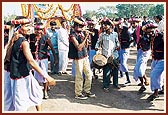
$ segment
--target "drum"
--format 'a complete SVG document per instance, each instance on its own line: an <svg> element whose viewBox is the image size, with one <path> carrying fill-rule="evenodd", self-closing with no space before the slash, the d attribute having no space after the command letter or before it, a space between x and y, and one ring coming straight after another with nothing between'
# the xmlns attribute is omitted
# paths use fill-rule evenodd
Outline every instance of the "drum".
<svg viewBox="0 0 168 115"><path fill-rule="evenodd" d="M113 70L114 68L119 69L119 62L116 58L115 60L113 56L111 56L107 59L107 63Z"/></svg>
<svg viewBox="0 0 168 115"><path fill-rule="evenodd" d="M107 58L104 56L100 54L97 54L93 56L93 60L92 61L93 67L97 68L98 69L104 68L102 67L105 66L107 63Z"/></svg>

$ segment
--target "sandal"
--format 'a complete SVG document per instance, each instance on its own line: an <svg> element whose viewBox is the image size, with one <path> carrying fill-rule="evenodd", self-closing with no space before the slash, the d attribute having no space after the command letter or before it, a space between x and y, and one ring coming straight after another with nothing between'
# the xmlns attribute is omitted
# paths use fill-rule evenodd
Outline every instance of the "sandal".
<svg viewBox="0 0 168 115"><path fill-rule="evenodd" d="M153 93L152 95L151 95L146 99L150 102L151 101L153 101L160 96L157 95L156 97Z"/></svg>
<svg viewBox="0 0 168 115"><path fill-rule="evenodd" d="M119 89L122 88L118 85L113 85L115 89Z"/></svg>
<svg viewBox="0 0 168 115"><path fill-rule="evenodd" d="M109 88L103 88L103 90L105 93L109 93Z"/></svg>
<svg viewBox="0 0 168 115"><path fill-rule="evenodd" d="M45 90L43 93L43 99L48 99L49 97L47 92Z"/></svg>
<svg viewBox="0 0 168 115"><path fill-rule="evenodd" d="M142 93L147 89L143 86L142 85L138 92L141 93Z"/></svg>
<svg viewBox="0 0 168 115"><path fill-rule="evenodd" d="M144 82L145 86L148 86L150 84L148 83L150 82L146 81ZM141 86L143 84L139 83L138 86Z"/></svg>
<svg viewBox="0 0 168 115"><path fill-rule="evenodd" d="M138 86L141 86L143 84L139 83Z"/></svg>
<svg viewBox="0 0 168 115"><path fill-rule="evenodd" d="M62 72L62 74L69 74L66 72Z"/></svg>
<svg viewBox="0 0 168 115"><path fill-rule="evenodd" d="M58 72L58 75L62 76L62 72Z"/></svg>
<svg viewBox="0 0 168 115"><path fill-rule="evenodd" d="M147 86L150 84L148 83L150 82L146 81L143 83Z"/></svg>
<svg viewBox="0 0 168 115"><path fill-rule="evenodd" d="M158 91L159 96L160 95L165 93L163 92L165 91L162 90Z"/></svg>

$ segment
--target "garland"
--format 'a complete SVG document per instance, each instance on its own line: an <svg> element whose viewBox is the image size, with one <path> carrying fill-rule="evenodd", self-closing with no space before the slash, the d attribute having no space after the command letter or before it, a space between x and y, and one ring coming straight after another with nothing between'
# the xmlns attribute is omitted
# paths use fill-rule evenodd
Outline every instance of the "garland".
<svg viewBox="0 0 168 115"><path fill-rule="evenodd" d="M66 13L63 11L65 11L62 6L63 5L58 4L59 8L61 11L63 16L66 20L71 21L72 19L73 18L68 18L68 16L64 14ZM71 10L70 8L68 11ZM71 7L73 6L72 4Z"/></svg>
<svg viewBox="0 0 168 115"><path fill-rule="evenodd" d="M23 16L28 17L29 17L30 13L30 4L26 5L26 4L21 4L22 14ZM27 9L27 13L26 10L26 6L28 7Z"/></svg>
<svg viewBox="0 0 168 115"><path fill-rule="evenodd" d="M69 12L69 10L72 10L74 5L74 4L71 5L69 9L65 10L66 9L63 9L62 5L58 4L59 8L63 11L65 12Z"/></svg>
<svg viewBox="0 0 168 115"><path fill-rule="evenodd" d="M40 16L38 17L44 20L46 20L53 17L56 12L58 8L57 6L54 10L53 8L49 10L49 11L45 13L41 12L41 9L39 13L39 8L37 8L37 6L33 4L33 6L37 14L37 16Z"/></svg>
<svg viewBox="0 0 168 115"><path fill-rule="evenodd" d="M33 5L35 9L37 9L38 12L44 13L48 13L51 9L53 6L53 4L49 5L49 8L46 10L42 10L44 9L38 8L39 7L35 4Z"/></svg>
<svg viewBox="0 0 168 115"><path fill-rule="evenodd" d="M45 10L40 8L35 4L31 4L25 5L27 4L21 4L21 7L23 16L28 17L26 18L30 17L29 18L31 17L31 13L35 13L33 12L31 12L31 7L33 7L35 11L37 14L37 15L40 19L47 20L53 17L55 17L54 14L55 16L57 9L58 11L58 7L60 9L64 18L69 21L72 21L76 15L76 12L78 12L78 13L82 11L77 11L75 10L79 10L81 9L76 7L77 5L78 4L73 4L69 7L71 8L65 9L64 9L62 5L58 4L58 6L52 5L54 4L48 5L50 4L46 4L44 5L48 8ZM72 17L67 17L69 16L65 13L69 13L71 16ZM46 6L49 5L48 7Z"/></svg>

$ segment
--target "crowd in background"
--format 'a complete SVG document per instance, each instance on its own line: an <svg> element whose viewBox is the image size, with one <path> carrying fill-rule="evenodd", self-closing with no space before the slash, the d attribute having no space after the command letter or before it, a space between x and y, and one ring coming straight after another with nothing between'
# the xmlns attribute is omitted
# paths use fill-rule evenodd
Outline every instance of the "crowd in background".
<svg viewBox="0 0 168 115"><path fill-rule="evenodd" d="M142 93L146 90L146 86L150 85L152 93L147 99L149 101L153 101L154 99L159 97L159 94L164 94L164 40L164 20L161 15L153 16L153 20L148 20L148 16L143 16L143 20L137 17L111 19L106 17L96 20L89 17L85 19L81 17L75 17L71 26L68 21L63 18L60 22L60 27L54 20L50 21L50 27L46 28L44 22L37 18L32 22L24 16L17 16L14 20L4 23L4 48L6 52L4 59L4 85L4 103L6 111L24 111L30 106L36 106L37 110L41 110L41 105L42 99L49 99L48 92L51 85L55 85L53 78L48 75L56 75L70 74L66 72L69 59L73 60L72 67L72 74L75 78L75 89L74 87L75 98L83 100L96 97L96 95L91 90L92 78L98 78L95 71L97 69L102 69L103 73L103 81L102 88L105 93L109 93L109 86L112 81L114 88L120 89L121 87L118 82L118 78L126 75L124 86L131 84L128 66L127 62L130 54L130 47L137 47L137 56L133 74L134 81L140 81L138 93ZM148 79L145 73L147 65L147 61L151 58L152 59L150 75ZM11 39L9 37L9 29L7 25L13 27L14 29ZM102 58L101 62L97 63L94 59L98 55ZM43 91L39 87L39 83L43 83ZM49 64L51 69L51 73L48 73ZM33 27L33 33L29 29Z"/></svg>

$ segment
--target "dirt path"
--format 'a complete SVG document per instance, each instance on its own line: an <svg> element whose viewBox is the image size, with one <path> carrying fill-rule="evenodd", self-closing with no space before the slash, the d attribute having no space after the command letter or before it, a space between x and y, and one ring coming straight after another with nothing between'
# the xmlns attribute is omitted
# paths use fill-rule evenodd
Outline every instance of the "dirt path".
<svg viewBox="0 0 168 115"><path fill-rule="evenodd" d="M164 113L166 109L165 108L165 100L164 95L161 95L158 99L153 102L150 103L146 101L146 99L151 93L150 86L146 86L147 90L142 94L138 94L137 92L140 87L136 85L139 84L135 82L132 76L133 72L133 69L135 65L136 53L136 49L132 47L130 53L130 57L128 61L129 71L130 73L131 83L129 86L123 87L120 89L114 89L111 84L110 88L110 92L108 93L103 92L102 87L102 76L100 73L98 79L93 79L92 88L92 92L96 93L97 98L90 98L87 100L78 100L74 98L74 77L70 75L66 75L62 76L53 75L57 82L57 85L51 88L49 92L49 99L43 101L42 105L43 109L43 112L62 113L80 112L85 113L116 113L127 113L131 112L139 113L143 112L158 113ZM146 73L149 79L150 67L151 60L149 60L147 69ZM119 83L121 86L124 82L126 77L124 76L123 78L119 78ZM35 111L35 107L31 107L28 111L30 112ZM70 62L69 69L68 68L70 74L71 66L70 68L71 63Z"/></svg>

